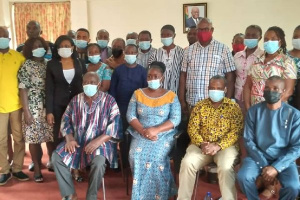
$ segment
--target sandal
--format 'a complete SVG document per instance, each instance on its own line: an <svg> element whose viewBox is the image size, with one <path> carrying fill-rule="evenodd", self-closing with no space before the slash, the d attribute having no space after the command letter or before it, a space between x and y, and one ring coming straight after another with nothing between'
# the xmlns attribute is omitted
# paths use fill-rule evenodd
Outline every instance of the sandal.
<svg viewBox="0 0 300 200"><path fill-rule="evenodd" d="M275 197L276 197L276 193L275 189L276 190L275 186L270 186L272 187L268 186L270 187L264 189L264 190L259 196L261 200L269 200ZM267 194L265 193L269 193L269 195Z"/></svg>
<svg viewBox="0 0 300 200"><path fill-rule="evenodd" d="M72 175L75 180L75 181L79 182L83 182L83 178L80 174L79 169L76 173L75 171L76 170L74 170Z"/></svg>
<svg viewBox="0 0 300 200"><path fill-rule="evenodd" d="M38 174L40 175L34 175L34 181L37 183L42 183L44 181L43 178L42 174Z"/></svg>

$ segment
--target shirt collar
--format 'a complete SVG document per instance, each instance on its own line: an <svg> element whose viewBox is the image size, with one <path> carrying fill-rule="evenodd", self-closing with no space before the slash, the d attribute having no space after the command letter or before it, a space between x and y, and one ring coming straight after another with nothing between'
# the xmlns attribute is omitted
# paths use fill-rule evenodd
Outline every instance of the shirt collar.
<svg viewBox="0 0 300 200"><path fill-rule="evenodd" d="M202 48L205 48L209 46L214 44L215 42L214 38L213 37L209 44L205 47L202 46L198 40L196 43L197 45Z"/></svg>
<svg viewBox="0 0 300 200"><path fill-rule="evenodd" d="M146 54L151 53L153 49L152 46L151 46L149 51L145 53L143 53L141 49L139 47L138 49L138 53L144 54Z"/></svg>
<svg viewBox="0 0 300 200"><path fill-rule="evenodd" d="M248 56L251 56L252 55L258 58L262 55L263 51L258 47L251 55ZM234 57L240 58L241 57L247 58L246 57L246 51L247 47L246 49L237 53L236 53Z"/></svg>
<svg viewBox="0 0 300 200"><path fill-rule="evenodd" d="M276 57L269 61L268 63L278 62L282 62L281 61L285 55L283 53L279 53ZM259 57L259 61L263 63L264 63L265 58L266 54L266 52L265 52Z"/></svg>
<svg viewBox="0 0 300 200"><path fill-rule="evenodd" d="M221 105L220 103L220 107L222 104L229 104L233 103L232 100L226 97L225 96ZM208 98L204 100L204 104L210 106L212 106L211 100Z"/></svg>

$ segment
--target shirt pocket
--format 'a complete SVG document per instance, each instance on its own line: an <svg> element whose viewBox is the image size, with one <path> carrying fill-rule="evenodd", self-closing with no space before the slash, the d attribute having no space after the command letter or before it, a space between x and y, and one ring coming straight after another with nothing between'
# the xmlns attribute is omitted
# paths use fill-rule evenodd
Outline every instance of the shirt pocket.
<svg viewBox="0 0 300 200"><path fill-rule="evenodd" d="M217 55L213 55L212 58L211 62L210 64L212 69L217 72L220 70L221 66L222 60L221 56Z"/></svg>

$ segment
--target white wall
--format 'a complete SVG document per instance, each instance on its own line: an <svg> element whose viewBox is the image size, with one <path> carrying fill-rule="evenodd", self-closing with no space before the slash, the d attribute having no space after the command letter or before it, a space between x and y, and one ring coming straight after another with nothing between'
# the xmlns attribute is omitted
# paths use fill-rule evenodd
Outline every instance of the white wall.
<svg viewBox="0 0 300 200"><path fill-rule="evenodd" d="M144 29L148 29L153 35L153 44L156 48L161 46L160 39L160 28L166 24L171 24L175 27L177 36L176 35L175 43L183 47L187 46L186 34L183 34L183 4L190 3L198 3L207 2L208 10L208 16L213 22L215 29L214 37L218 40L230 46L233 35L239 32L243 32L248 25L253 24L261 25L264 33L269 26L277 25L285 30L288 47L291 48L291 40L293 29L300 24L300 0L207 0L203 1L187 0L100 0L88 0L88 15L89 27L92 37L92 41L95 41L96 33L99 29L104 28L108 30L111 35L111 39L118 37L125 37L128 32L134 31L138 32Z"/></svg>
<svg viewBox="0 0 300 200"><path fill-rule="evenodd" d="M90 29L92 42L95 42L96 32L100 29L104 28L109 31L111 40L117 37L125 37L128 32L134 31L138 32L145 29L151 31L153 38L153 46L160 47L160 28L166 24L172 24L176 30L176 34L175 43L183 47L187 46L186 34L183 34L183 4L190 3L200 3L207 2L208 8L208 16L213 22L215 28L214 37L218 40L230 46L233 35L239 32L243 32L248 25L253 24L261 25L264 33L268 27L275 25L279 26L285 30L288 47L291 48L291 40L293 29L300 24L300 15L299 11L300 5L300 0L206 0L202 2L193 0L71 0L71 27L75 30L81 27ZM15 0L0 0L0 25L5 25L10 26L10 14L9 3L13 3ZM17 0L17 2L49 2L49 0Z"/></svg>

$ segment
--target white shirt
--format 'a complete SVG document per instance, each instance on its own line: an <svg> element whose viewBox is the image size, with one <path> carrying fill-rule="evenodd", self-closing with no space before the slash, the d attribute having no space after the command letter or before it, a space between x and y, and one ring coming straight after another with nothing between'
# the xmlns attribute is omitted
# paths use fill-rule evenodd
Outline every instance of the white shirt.
<svg viewBox="0 0 300 200"><path fill-rule="evenodd" d="M75 69L70 69L66 70L63 70L63 73L66 80L69 84L71 83L75 75Z"/></svg>

